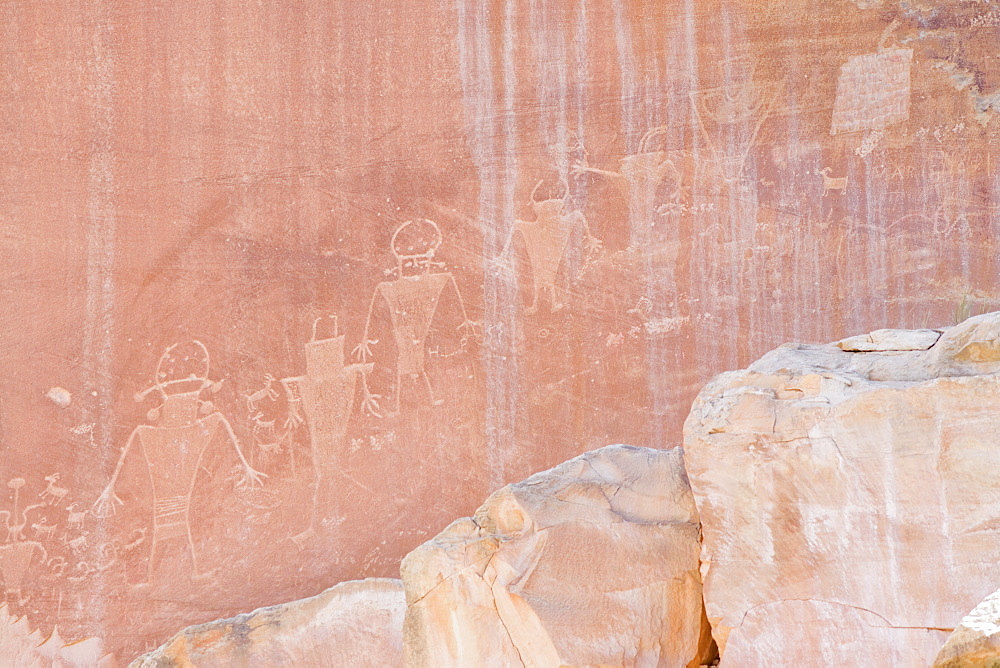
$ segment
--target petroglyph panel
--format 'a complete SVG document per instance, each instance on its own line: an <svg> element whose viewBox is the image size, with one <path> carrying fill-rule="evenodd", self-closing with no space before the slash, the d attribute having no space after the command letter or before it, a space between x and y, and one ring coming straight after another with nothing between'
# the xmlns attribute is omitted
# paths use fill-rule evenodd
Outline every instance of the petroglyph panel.
<svg viewBox="0 0 1000 668"><path fill-rule="evenodd" d="M880 129L909 119L911 94L910 73L913 49L893 49L883 52L852 57L842 67L837 83L837 91L830 134Z"/></svg>
<svg viewBox="0 0 1000 668"><path fill-rule="evenodd" d="M747 364L784 341L827 341L885 328L933 328L1000 306L997 187L999 74L991 9L977 2L927 8L890 2L841 2L817 9L801 2L464 2L391 0L365 7L311 0L294 3L115 3L6 3L0 6L3 147L0 180L0 586L8 615L26 616L42 639L101 639L101 648L126 662L187 626L318 593L343 580L397 576L400 558L500 487L610 442L672 448L696 391L715 373Z"/></svg>

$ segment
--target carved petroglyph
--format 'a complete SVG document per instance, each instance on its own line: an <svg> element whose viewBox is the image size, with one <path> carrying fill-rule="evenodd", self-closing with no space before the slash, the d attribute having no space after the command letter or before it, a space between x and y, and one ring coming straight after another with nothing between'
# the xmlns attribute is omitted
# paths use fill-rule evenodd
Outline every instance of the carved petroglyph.
<svg viewBox="0 0 1000 668"><path fill-rule="evenodd" d="M451 285L457 298L463 321L456 329L464 335L461 342L464 346L468 336L476 333L479 324L469 319L457 284L452 274L441 270L444 265L434 260L436 253L442 242L442 236L438 224L426 219L417 219L406 222L395 231L391 240L391 248L397 263L394 280L379 283L374 292L370 303L362 342L352 352L363 363L372 356L371 346L378 342L369 338L376 305L380 296L387 306L397 350L393 415L398 414L403 390L402 379L423 380L432 405L440 405L441 401L435 398L433 388L426 371L426 339L438 310L438 305L446 288ZM364 408L374 414L379 415L379 407L364 381Z"/></svg>
<svg viewBox="0 0 1000 668"><path fill-rule="evenodd" d="M831 190L838 190L842 194L846 190L848 178L846 177L831 177L830 174L833 170L829 167L826 167L817 174L823 177L823 192L822 197L826 197Z"/></svg>
<svg viewBox="0 0 1000 668"><path fill-rule="evenodd" d="M505 255L511 250L514 234L520 234L525 244L532 272L533 286L531 305L524 312L528 315L537 314L539 294L547 291L550 302L550 312L560 311L565 305L557 280L570 240L575 233L582 230L587 253L597 252L603 243L592 234L583 213L577 210L565 214L567 190L562 198L536 200L534 196L543 182L539 181L529 196L536 220L532 222L516 220L504 251Z"/></svg>
<svg viewBox="0 0 1000 668"><path fill-rule="evenodd" d="M668 203L680 204L684 192L683 173L675 164L676 155L664 150L655 150L652 145L653 140L666 132L666 127L656 127L649 130L639 141L638 153L626 156L620 160L619 172L590 167L585 159L576 163L571 170L574 175L589 173L609 178L621 191L626 200L634 218L641 219L664 203L656 201L659 188L668 178L672 180L670 192L667 196Z"/></svg>
<svg viewBox="0 0 1000 668"><path fill-rule="evenodd" d="M910 108L911 86L910 72L913 50L906 48L884 48L884 43L899 24L894 21L883 34L877 52L853 57L842 66L838 80L830 133L834 135L839 133L878 129L908 120Z"/></svg>
<svg viewBox="0 0 1000 668"><path fill-rule="evenodd" d="M54 473L43 478L48 484L45 490L38 495L50 505L58 505L70 491L66 488L58 487L56 484L59 478L59 473Z"/></svg>
<svg viewBox="0 0 1000 668"><path fill-rule="evenodd" d="M45 564L48 560L47 552L40 542L27 540L23 533L24 528L30 523L28 515L34 510L46 507L44 503L31 504L20 510L20 490L27 482L22 478L13 478L6 484L14 493L13 510L1 510L0 514L4 517L7 533L5 544L0 547L0 576L2 576L5 595L5 600L9 603L15 602L20 605L24 605L31 598L22 596L21 585L36 553L41 552L40 563ZM43 518L32 525L44 528L39 532L36 528L36 534L45 533L48 528Z"/></svg>
<svg viewBox="0 0 1000 668"><path fill-rule="evenodd" d="M783 84L776 82L759 82L755 78L752 64L744 62L740 59L730 59L720 63L721 77L726 83L720 86L693 91L689 95L696 121L711 154L713 170L728 184L742 178L748 156L756 141L762 126L771 113Z"/></svg>
<svg viewBox="0 0 1000 668"><path fill-rule="evenodd" d="M108 485L94 504L93 511L99 518L115 514L115 505L124 503L115 493L115 484L134 441L139 441L146 461L153 493L152 537L147 577L151 581L158 549L164 540L185 539L189 548L193 574L198 575L198 563L190 526L190 501L204 452L220 430L233 448L242 466L247 484L262 484L263 474L255 470L244 457L239 442L228 421L209 401L202 401L201 395L205 390L218 391L222 383L209 381L210 360L207 348L197 340L182 344L174 344L165 350L157 365L154 385L135 396L139 402L152 392L159 394L163 404L146 414L157 424L137 426L127 440Z"/></svg>
<svg viewBox="0 0 1000 668"><path fill-rule="evenodd" d="M306 530L291 539L300 547L315 534L315 522L320 489L326 470L336 465L353 407L358 378L371 370L373 363L345 364L344 349L345 336L339 333L336 316L329 316L333 323L333 336L323 339L317 339L317 328L322 318L313 322L312 339L305 345L306 359L306 373L302 376L281 379L289 398L289 416L285 429L293 429L304 421L298 411L301 404L309 434L314 476L313 498L309 524Z"/></svg>

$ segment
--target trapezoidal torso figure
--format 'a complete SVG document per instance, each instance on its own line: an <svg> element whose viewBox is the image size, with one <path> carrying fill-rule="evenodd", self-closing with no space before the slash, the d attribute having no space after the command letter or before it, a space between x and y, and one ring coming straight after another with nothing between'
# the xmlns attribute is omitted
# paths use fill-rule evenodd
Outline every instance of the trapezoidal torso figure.
<svg viewBox="0 0 1000 668"><path fill-rule="evenodd" d="M377 300L380 295L388 308L393 337L397 350L396 382L394 391L395 413L399 412L402 377L424 380L432 405L439 405L441 401L435 399L432 386L426 371L426 340L438 309L439 302L446 288L451 285L457 297L463 320L457 329L462 330L473 327L474 323L468 319L456 281L450 272L433 270L442 266L433 259L442 239L440 230L434 221L418 219L405 223L396 230L391 241L392 250L397 262L397 279L379 283L374 292L368 313L363 341L353 352L364 362L371 356L370 344L377 343L368 338Z"/></svg>
<svg viewBox="0 0 1000 668"><path fill-rule="evenodd" d="M293 541L301 545L306 539L315 535L315 523L320 487L327 471L337 465L341 448L353 407L358 376L369 372L374 364L344 364L345 335L338 334L335 316L331 316L335 321L333 337L318 340L316 331L319 320L313 323L313 338L305 345L306 359L306 375L282 379L287 395L293 422L299 423L303 420L297 413L300 403L305 414L304 419L308 427L315 481L309 527L303 532L293 537Z"/></svg>
<svg viewBox="0 0 1000 668"><path fill-rule="evenodd" d="M191 499L203 454L220 430L233 448L244 470L246 484L259 484L264 475L253 469L244 457L237 439L227 419L208 402L199 398L204 390L217 391L222 385L208 380L209 358L207 349L198 341L172 345L163 353L157 367L155 384L134 397L140 402L151 392L159 392L163 403L146 414L156 424L136 426L124 447L108 485L94 504L94 514L99 517L114 515L115 505L124 503L114 494L114 487L123 465L134 443L138 440L146 462L153 496L152 531L147 580L151 582L155 560L162 542L180 538L186 541L190 552L193 575L199 575L197 557L190 524Z"/></svg>
<svg viewBox="0 0 1000 668"><path fill-rule="evenodd" d="M565 200L561 198L535 200L534 196L542 182L540 181L531 193L531 203L536 217L535 221L515 221L511 234L511 241L514 234L520 234L525 245L532 274L533 287L531 305L524 311L528 316L537 312L539 294L547 291L550 301L550 311L555 312L565 307L557 280L572 235L583 230L585 243L588 252L595 251L601 247L601 241L592 235L583 213L578 210L565 214ZM505 253L510 249L511 244L509 240Z"/></svg>

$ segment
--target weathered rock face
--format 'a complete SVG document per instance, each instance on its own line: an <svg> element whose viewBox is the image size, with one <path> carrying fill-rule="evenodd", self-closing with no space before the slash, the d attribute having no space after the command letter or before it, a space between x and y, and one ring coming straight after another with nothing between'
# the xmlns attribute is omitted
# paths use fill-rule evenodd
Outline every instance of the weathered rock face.
<svg viewBox="0 0 1000 668"><path fill-rule="evenodd" d="M497 492L470 518L461 519L404 558L401 570L408 603L404 636L407 665L427 667L524 665L541 667L567 665L676 666L695 665L712 654L702 611L697 518L679 449L660 451L624 446L612 446L583 455Z"/></svg>
<svg viewBox="0 0 1000 668"><path fill-rule="evenodd" d="M745 370L717 376L700 394L685 425L685 461L703 525L703 570L707 613L725 665L759 665L780 656L833 665L929 665L957 619L996 587L995 565L1000 558L1000 459L996 426L1000 408L1000 371L1000 314L986 314L947 330L927 350L912 350L914 336L897 335L906 351L848 352L837 346L781 346Z"/></svg>
<svg viewBox="0 0 1000 668"><path fill-rule="evenodd" d="M966 615L939 652L934 662L934 668L988 668L1000 665L1000 590L988 596Z"/></svg>
<svg viewBox="0 0 1000 668"><path fill-rule="evenodd" d="M113 655L104 653L100 639L94 638L67 643L60 637L58 630L53 630L48 636L44 635L37 629L33 630L27 616L12 616L7 605L0 605L0 665L21 668L114 668L118 665Z"/></svg>
<svg viewBox="0 0 1000 668"><path fill-rule="evenodd" d="M379 668L402 665L402 628L405 605L402 583L391 579L368 579L341 583L316 596L286 604L267 607L234 618L191 627L180 632L160 648L133 661L131 668L203 667L254 668L261 666L342 666L352 668Z"/></svg>

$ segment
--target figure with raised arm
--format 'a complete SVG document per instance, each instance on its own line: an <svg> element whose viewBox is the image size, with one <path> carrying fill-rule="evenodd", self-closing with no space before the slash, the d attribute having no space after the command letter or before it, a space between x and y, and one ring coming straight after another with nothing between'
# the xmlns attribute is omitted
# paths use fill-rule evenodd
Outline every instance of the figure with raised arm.
<svg viewBox="0 0 1000 668"><path fill-rule="evenodd" d="M153 522L147 580L151 582L155 560L162 542L174 539L185 539L190 551L193 575L199 575L196 553L190 525L191 498L204 452L220 430L234 450L244 472L243 484L260 485L265 474L254 470L245 458L233 429L224 415L216 410L211 402L200 398L204 391L217 392L223 383L209 380L210 354L200 341L173 344L165 350L157 365L154 385L134 396L139 402L152 392L159 393L162 403L146 415L153 424L137 426L127 440L108 484L93 506L93 513L100 518L115 514L116 504L123 505L123 501L115 495L115 485L124 463L136 441L140 444L147 464L153 495Z"/></svg>

